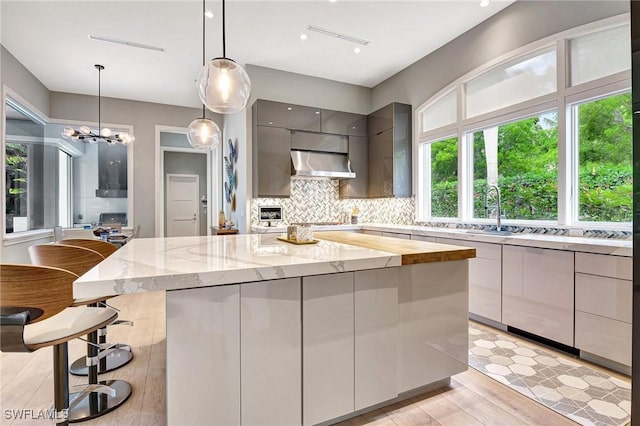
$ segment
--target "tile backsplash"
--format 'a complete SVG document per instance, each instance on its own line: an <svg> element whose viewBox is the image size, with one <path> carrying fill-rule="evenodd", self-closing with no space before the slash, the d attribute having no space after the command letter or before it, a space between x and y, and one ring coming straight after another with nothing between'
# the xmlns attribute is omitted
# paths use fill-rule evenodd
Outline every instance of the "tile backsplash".
<svg viewBox="0 0 640 426"><path fill-rule="evenodd" d="M258 206L269 205L279 205L283 207L284 224L299 222L337 222L342 221L344 212L351 213L354 208L359 208L358 223L369 223L414 225L434 227L488 229L495 228L495 225L433 222L415 222L415 198L345 199L339 199L339 184L338 180L294 178L291 182L291 198L256 198L251 201L251 226L259 225L258 216ZM513 233L530 233L552 235L567 235L599 238L622 239L631 239L631 230L613 230L589 229L580 231L581 235L574 235L576 231L561 227L547 227L519 226L507 225L502 228Z"/></svg>
<svg viewBox="0 0 640 426"><path fill-rule="evenodd" d="M344 211L351 213L354 208L359 208L358 223L382 223L405 224L410 225L415 223L415 198L350 199L339 199L339 184L338 180L294 178L291 182L291 198L256 198L251 201L251 222L252 226L258 225L258 206L267 205L279 205L283 207L284 223L303 222L331 222L342 221Z"/></svg>

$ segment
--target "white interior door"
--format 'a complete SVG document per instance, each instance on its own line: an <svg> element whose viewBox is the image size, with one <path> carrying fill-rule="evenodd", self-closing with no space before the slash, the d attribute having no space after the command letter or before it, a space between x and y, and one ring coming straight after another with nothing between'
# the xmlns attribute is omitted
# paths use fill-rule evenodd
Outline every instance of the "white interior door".
<svg viewBox="0 0 640 426"><path fill-rule="evenodd" d="M199 236L199 175L173 174L167 174L167 185L166 204L167 220L167 237L186 236Z"/></svg>

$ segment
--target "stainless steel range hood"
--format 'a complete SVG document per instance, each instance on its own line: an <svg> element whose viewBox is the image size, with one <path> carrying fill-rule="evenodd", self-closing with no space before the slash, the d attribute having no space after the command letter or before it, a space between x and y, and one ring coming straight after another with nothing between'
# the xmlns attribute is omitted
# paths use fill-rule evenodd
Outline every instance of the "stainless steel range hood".
<svg viewBox="0 0 640 426"><path fill-rule="evenodd" d="M351 170L350 163L348 156L344 154L314 151L291 150L291 156L293 167L293 176L304 177L326 177L336 179L355 178L356 174Z"/></svg>

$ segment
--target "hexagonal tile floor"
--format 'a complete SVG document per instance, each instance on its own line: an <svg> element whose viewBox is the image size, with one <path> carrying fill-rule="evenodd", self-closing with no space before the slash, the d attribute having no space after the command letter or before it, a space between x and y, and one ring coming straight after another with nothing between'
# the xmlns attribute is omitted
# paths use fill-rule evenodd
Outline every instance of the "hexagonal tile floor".
<svg viewBox="0 0 640 426"><path fill-rule="evenodd" d="M550 408L582 425L612 425L617 426L627 424L630 420L630 411L631 389L630 380L622 380L573 361L568 356L528 345L523 339L505 337L474 323L470 323L469 344L469 365L475 369Z"/></svg>

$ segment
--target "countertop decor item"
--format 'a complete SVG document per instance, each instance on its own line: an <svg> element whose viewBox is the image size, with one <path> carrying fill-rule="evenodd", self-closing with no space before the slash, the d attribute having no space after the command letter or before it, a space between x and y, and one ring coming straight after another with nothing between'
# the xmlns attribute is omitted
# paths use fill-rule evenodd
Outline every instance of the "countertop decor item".
<svg viewBox="0 0 640 426"><path fill-rule="evenodd" d="M205 151L209 151L214 149L219 145L221 138L221 132L217 124L209 118L206 118L204 103L202 106L202 118L198 118L192 121L189 125L187 135L189 142L194 148ZM205 0L203 0L202 5L202 65L205 66L205 23L206 19Z"/></svg>
<svg viewBox="0 0 640 426"><path fill-rule="evenodd" d="M90 127L86 126L82 126L77 130L71 127L66 127L63 129L62 136L73 141L94 143L101 142L105 142L111 145L118 143L125 145L132 143L136 138L125 131L121 131L113 136L113 131L106 127L102 129L101 122L101 81L100 79L101 71L105 69L104 65L97 64L93 66L98 70L98 132L94 133Z"/></svg>
<svg viewBox="0 0 640 426"><path fill-rule="evenodd" d="M245 70L233 60L226 57L225 3L225 0L222 0L222 34L223 56L214 59L204 66L198 79L198 88L200 99L211 111L223 114L233 114L241 111L245 108L251 93L251 82L249 77Z"/></svg>
<svg viewBox="0 0 640 426"><path fill-rule="evenodd" d="M278 240L290 243L299 245L310 244L315 244L319 242L320 241L315 239L311 240L305 241L296 240L292 240L285 237L277 237Z"/></svg>

